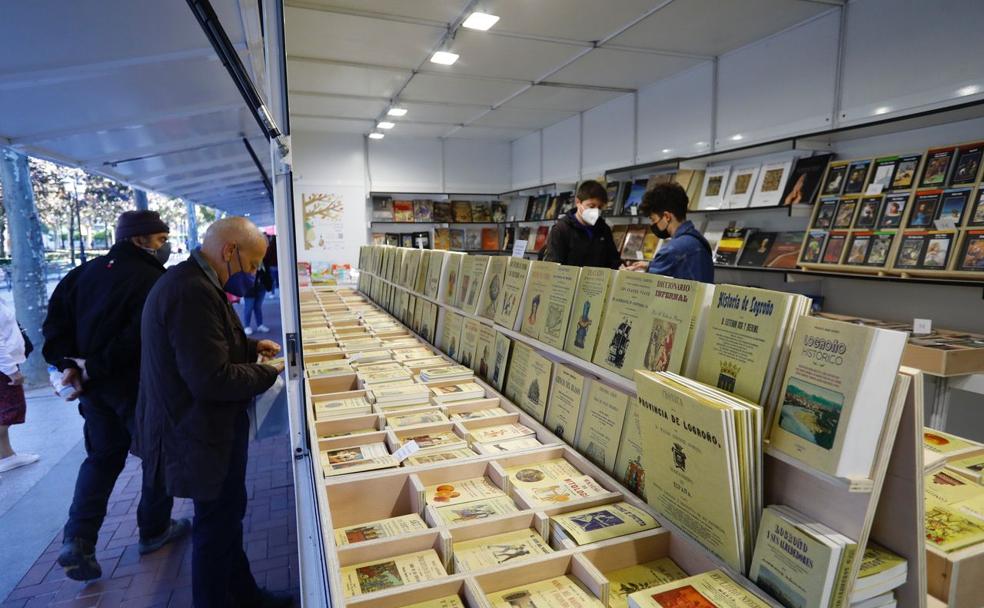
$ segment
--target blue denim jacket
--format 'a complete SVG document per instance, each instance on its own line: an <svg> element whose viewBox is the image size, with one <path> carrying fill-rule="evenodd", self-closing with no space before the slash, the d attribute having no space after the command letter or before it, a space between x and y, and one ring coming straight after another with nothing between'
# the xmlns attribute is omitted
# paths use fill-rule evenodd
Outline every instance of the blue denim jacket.
<svg viewBox="0 0 984 608"><path fill-rule="evenodd" d="M714 283L714 270L713 259L710 246L701 233L696 229L691 221L687 220L680 225L672 238L666 241L655 255L648 268L648 272L688 280L693 280L709 283Z"/></svg>

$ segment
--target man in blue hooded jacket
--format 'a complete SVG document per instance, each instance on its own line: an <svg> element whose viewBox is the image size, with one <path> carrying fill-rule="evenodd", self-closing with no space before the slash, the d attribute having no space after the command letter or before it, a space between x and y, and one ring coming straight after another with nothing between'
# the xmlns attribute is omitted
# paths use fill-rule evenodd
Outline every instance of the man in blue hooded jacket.
<svg viewBox="0 0 984 608"><path fill-rule="evenodd" d="M648 215L651 221L650 230L661 239L667 239L656 253L652 261L635 263L629 267L636 270L645 269L649 272L681 279L694 280L709 283L714 283L714 267L711 247L704 237L686 217L686 213L689 201L686 192L678 183L664 183L657 186L645 194L639 208L640 215Z"/></svg>

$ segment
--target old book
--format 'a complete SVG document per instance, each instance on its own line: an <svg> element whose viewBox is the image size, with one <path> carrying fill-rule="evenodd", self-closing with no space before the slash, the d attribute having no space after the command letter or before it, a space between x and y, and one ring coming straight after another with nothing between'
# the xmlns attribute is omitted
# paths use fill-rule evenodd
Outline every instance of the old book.
<svg viewBox="0 0 984 608"><path fill-rule="evenodd" d="M463 381L473 379L473 371L469 368L465 366L456 364L448 364L445 360L445 365L436 367L430 367L420 371L420 378L422 382L455 381Z"/></svg>
<svg viewBox="0 0 984 608"><path fill-rule="evenodd" d="M483 325L475 319L471 318L466 318L463 324L459 349L457 359L463 366L471 369L473 366L473 360L478 340L479 329Z"/></svg>
<svg viewBox="0 0 984 608"><path fill-rule="evenodd" d="M414 217L413 202L408 200L395 200L393 203L393 207L394 221L399 222L414 222Z"/></svg>
<svg viewBox="0 0 984 608"><path fill-rule="evenodd" d="M491 381L491 376L494 364L496 331L489 326L480 323L478 337L473 358L473 365L472 369L484 380Z"/></svg>
<svg viewBox="0 0 984 608"><path fill-rule="evenodd" d="M472 382L457 384L445 386L435 386L430 388L432 395L432 400L436 403L445 403L457 401L472 400L481 398L485 396L485 391L480 384Z"/></svg>
<svg viewBox="0 0 984 608"><path fill-rule="evenodd" d="M458 355L462 329L464 322L464 317L456 313L450 313L445 316L441 345L442 350L450 357L457 359Z"/></svg>
<svg viewBox="0 0 984 608"><path fill-rule="evenodd" d="M447 254L446 259L445 270L447 277L444 287L444 292L440 299L441 303L457 306L457 297L459 289L459 281L462 270L461 266L466 254L456 252L455 253Z"/></svg>
<svg viewBox="0 0 984 608"><path fill-rule="evenodd" d="M568 444L574 445L576 438L584 394L586 378L563 364L557 363L554 370L548 406L543 423L548 429Z"/></svg>
<svg viewBox="0 0 984 608"><path fill-rule="evenodd" d="M732 172L727 192L723 206L727 208L743 208L749 205L758 177L761 168L760 164L755 166L736 168Z"/></svg>
<svg viewBox="0 0 984 608"><path fill-rule="evenodd" d="M445 201L435 201L433 204L432 217L432 221L438 223L448 223L452 221L451 203Z"/></svg>
<svg viewBox="0 0 984 608"><path fill-rule="evenodd" d="M979 443L937 430L926 427L923 433L923 456L924 464L928 469L959 456L980 450L984 451L984 446Z"/></svg>
<svg viewBox="0 0 984 608"><path fill-rule="evenodd" d="M500 302L497 308L494 318L495 323L511 330L515 327L517 317L523 298L532 262L522 258L510 258L506 270Z"/></svg>
<svg viewBox="0 0 984 608"><path fill-rule="evenodd" d="M553 478L549 478L539 483L519 486L514 487L516 495L522 498L531 509L551 508L578 500L606 494L607 490L591 477L586 475L578 475Z"/></svg>
<svg viewBox="0 0 984 608"><path fill-rule="evenodd" d="M555 262L536 261L532 262L523 302L523 312L520 329L520 333L538 340L544 324L545 315L541 310L545 305L547 294L551 289L551 282L553 278L553 268L561 266Z"/></svg>
<svg viewBox="0 0 984 608"><path fill-rule="evenodd" d="M905 333L816 317L803 317L797 326L781 394L782 398L771 431L771 446L833 476L866 478L870 475L879 444L879 440L889 409L893 387L907 337Z"/></svg>
<svg viewBox="0 0 984 608"><path fill-rule="evenodd" d="M382 221L386 222L393 221L393 201L388 198L380 198L374 197L372 201L372 221Z"/></svg>
<svg viewBox="0 0 984 608"><path fill-rule="evenodd" d="M766 608L768 604L746 589L722 570L713 570L694 576L678 580L653 588L633 593L629 597L629 608L681 608L685 607L710 608Z"/></svg>
<svg viewBox="0 0 984 608"><path fill-rule="evenodd" d="M491 215L489 203L485 201L471 201L471 222L491 222Z"/></svg>
<svg viewBox="0 0 984 608"><path fill-rule="evenodd" d="M554 552L540 534L528 528L460 542L455 542L453 546L454 572L468 572L517 563L539 556Z"/></svg>
<svg viewBox="0 0 984 608"><path fill-rule="evenodd" d="M507 490L514 488L528 488L548 484L556 480L571 477L579 477L583 475L581 471L563 457L549 460L505 467L506 474Z"/></svg>
<svg viewBox="0 0 984 608"><path fill-rule="evenodd" d="M435 550L428 550L340 568L340 573L343 584L343 592L346 597L351 597L447 576L447 572Z"/></svg>
<svg viewBox="0 0 984 608"><path fill-rule="evenodd" d="M517 342L513 347L508 375L505 387L505 394L508 399L539 421L543 420L550 389L550 383L552 372L552 362L525 344Z"/></svg>
<svg viewBox="0 0 984 608"><path fill-rule="evenodd" d="M484 443L476 443L472 445L479 453L487 455L504 453L542 447L542 443L534 435L507 440Z"/></svg>
<svg viewBox="0 0 984 608"><path fill-rule="evenodd" d="M502 392L504 387L509 367L511 348L512 350L512 340L504 334L496 332L494 347L494 351L489 379L490 384L498 391Z"/></svg>
<svg viewBox="0 0 984 608"><path fill-rule="evenodd" d="M493 319L502 289L509 258L505 256L491 256L488 265L480 290L477 314L485 319Z"/></svg>
<svg viewBox="0 0 984 608"><path fill-rule="evenodd" d="M566 537L579 546L661 527L654 517L647 512L626 502L619 502L610 504L597 506L557 515L551 516L551 531L561 537Z"/></svg>
<svg viewBox="0 0 984 608"><path fill-rule="evenodd" d="M448 256L444 251L431 251L430 260L427 267L427 273L423 290L424 296L432 300L438 299L439 289L445 262ZM435 243L435 249L446 249L444 248L437 248Z"/></svg>
<svg viewBox="0 0 984 608"><path fill-rule="evenodd" d="M454 413L449 416L452 421L464 421L503 416L508 414L507 410L497 407L492 408L463 411Z"/></svg>
<svg viewBox="0 0 984 608"><path fill-rule="evenodd" d="M869 539L862 558L859 574L852 589L850 600L852 605L886 593L905 583L907 574L907 560Z"/></svg>
<svg viewBox="0 0 984 608"><path fill-rule="evenodd" d="M642 431L639 410L640 406L636 397L632 396L629 400L625 416L625 420L617 452L614 469L611 474L629 490L641 498L645 499L645 469L643 464L644 438Z"/></svg>
<svg viewBox="0 0 984 608"><path fill-rule="evenodd" d="M387 425L392 428L401 428L429 424L444 423L451 422L445 415L434 408L434 411L430 410L426 411L417 411L405 413L399 413L386 416Z"/></svg>
<svg viewBox="0 0 984 608"><path fill-rule="evenodd" d="M598 382L593 382L589 390L585 404L583 418L575 447L590 460L606 471L611 473L614 469L617 452L630 396Z"/></svg>
<svg viewBox="0 0 984 608"><path fill-rule="evenodd" d="M519 423L508 423L505 424L482 427L471 430L469 434L471 441L479 443L488 443L505 441L536 434L534 430Z"/></svg>
<svg viewBox="0 0 984 608"><path fill-rule="evenodd" d="M457 223L467 223L472 222L472 209L470 201L459 201L451 201L452 217L453 221Z"/></svg>
<svg viewBox="0 0 984 608"><path fill-rule="evenodd" d="M793 159L767 163L762 166L756 187L749 205L751 207L758 207L777 206L782 202L784 191L790 175Z"/></svg>
<svg viewBox="0 0 984 608"><path fill-rule="evenodd" d="M476 456L476 452L467 447L458 447L460 448L445 449L414 454L403 461L403 466L413 466L445 462Z"/></svg>
<svg viewBox="0 0 984 608"><path fill-rule="evenodd" d="M580 275L581 267L561 265L551 268L549 286L544 295L542 322L538 337L541 342L558 349L562 349L564 345L576 289Z"/></svg>
<svg viewBox="0 0 984 608"><path fill-rule="evenodd" d="M451 249L457 251L462 251L466 249L466 232L462 229L450 229Z"/></svg>
<svg viewBox="0 0 984 608"><path fill-rule="evenodd" d="M426 530L427 525L417 513L406 515L334 529L335 544L340 546L402 535L417 531Z"/></svg>
<svg viewBox="0 0 984 608"><path fill-rule="evenodd" d="M502 201L493 201L491 204L492 222L501 223L508 221L508 204Z"/></svg>
<svg viewBox="0 0 984 608"><path fill-rule="evenodd" d="M975 481L980 484L984 481L984 449L980 447L976 449L982 452L972 456L952 459L948 464L951 469L970 479Z"/></svg>
<svg viewBox="0 0 984 608"><path fill-rule="evenodd" d="M404 444L414 441L420 449L421 452L434 452L447 450L455 448L459 448L468 446L466 440L451 431L422 431L403 433L399 435L399 441Z"/></svg>
<svg viewBox="0 0 984 608"><path fill-rule="evenodd" d="M454 526L490 518L495 516L518 512L518 508L510 497L502 495L492 497L459 504L444 506L437 505L436 511L440 519L445 525Z"/></svg>
<svg viewBox="0 0 984 608"><path fill-rule="evenodd" d="M451 481L443 483L426 486L424 490L425 503L440 507L505 496L504 492L497 486L485 477L479 477L468 479Z"/></svg>
<svg viewBox="0 0 984 608"><path fill-rule="evenodd" d="M521 586L486 594L486 599L492 608L516 608L521 606L532 608L542 607L585 608L604 608L604 604L587 590L571 576L566 575Z"/></svg>
<svg viewBox="0 0 984 608"><path fill-rule="evenodd" d="M563 349L567 352L573 354L586 361L591 361L601 327L601 321L605 313L610 287L616 272L610 269L585 267L581 269L575 292L574 300Z"/></svg>
<svg viewBox="0 0 984 608"><path fill-rule="evenodd" d="M321 451L321 461L325 477L388 468L399 466L397 460L391 456L384 443L378 442L362 445Z"/></svg>
<svg viewBox="0 0 984 608"><path fill-rule="evenodd" d="M429 200L413 200L414 217L414 221L419 222L431 222L433 219L433 201Z"/></svg>
<svg viewBox="0 0 984 608"><path fill-rule="evenodd" d="M474 227L469 227L464 230L464 243L462 249L476 252L482 250L482 232L480 228Z"/></svg>
<svg viewBox="0 0 984 608"><path fill-rule="evenodd" d="M951 552L970 546L984 543L984 488L976 483L957 474L942 470L924 477L925 494L925 530L927 543L944 552Z"/></svg>
<svg viewBox="0 0 984 608"><path fill-rule="evenodd" d="M668 583L688 576L670 557L664 557L656 560L603 573L609 582L608 593L608 607L613 608L627 608L629 595L636 592Z"/></svg>

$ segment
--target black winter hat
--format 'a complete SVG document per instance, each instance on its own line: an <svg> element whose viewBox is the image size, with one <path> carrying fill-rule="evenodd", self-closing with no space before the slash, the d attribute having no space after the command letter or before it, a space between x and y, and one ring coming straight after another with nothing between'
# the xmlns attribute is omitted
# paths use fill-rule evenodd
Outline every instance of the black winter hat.
<svg viewBox="0 0 984 608"><path fill-rule="evenodd" d="M136 210L123 212L118 219L115 236L117 241L139 236L170 232L168 225L161 219L158 212L147 210Z"/></svg>

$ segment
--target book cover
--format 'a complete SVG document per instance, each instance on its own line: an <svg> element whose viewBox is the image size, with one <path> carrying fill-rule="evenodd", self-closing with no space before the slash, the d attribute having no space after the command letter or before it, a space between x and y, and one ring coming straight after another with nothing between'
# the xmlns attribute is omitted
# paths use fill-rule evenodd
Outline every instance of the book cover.
<svg viewBox="0 0 984 608"><path fill-rule="evenodd" d="M413 232L412 235L413 247L420 249L431 249L431 240L429 232Z"/></svg>
<svg viewBox="0 0 984 608"><path fill-rule="evenodd" d="M660 244L660 239L649 230L646 230L643 242L642 257L646 260L651 260L654 256L658 249Z"/></svg>
<svg viewBox="0 0 984 608"><path fill-rule="evenodd" d="M629 597L629 608L766 608L768 605L721 570L713 570L694 576L678 580L653 588L633 593Z"/></svg>
<svg viewBox="0 0 984 608"><path fill-rule="evenodd" d="M414 217L413 202L408 200L395 200L393 203L393 211L394 221L399 222L414 222Z"/></svg>
<svg viewBox="0 0 984 608"><path fill-rule="evenodd" d="M508 377L505 386L505 396L519 407L539 421L543 420L550 389L550 382L552 374L552 362L525 344L517 342L513 347Z"/></svg>
<svg viewBox="0 0 984 608"><path fill-rule="evenodd" d="M375 221L385 221L383 222L393 221L393 201L388 198L380 198L374 197L372 201L372 220Z"/></svg>
<svg viewBox="0 0 984 608"><path fill-rule="evenodd" d="M853 161L848 165L845 184L841 193L845 195L851 195L860 194L864 191L872 161L869 159Z"/></svg>
<svg viewBox="0 0 984 608"><path fill-rule="evenodd" d="M504 229L504 234L501 247L502 251L510 251L512 248L515 241L515 227L509 226Z"/></svg>
<svg viewBox="0 0 984 608"><path fill-rule="evenodd" d="M617 202L620 200L620 189L623 182L615 181L611 181L606 184L607 201L605 205L602 209L602 216L611 216L619 213Z"/></svg>
<svg viewBox="0 0 984 608"><path fill-rule="evenodd" d="M569 191L559 193L557 197L557 203L558 207L556 217L558 219L562 216L576 209L574 193Z"/></svg>
<svg viewBox="0 0 984 608"><path fill-rule="evenodd" d="M656 560L604 573L609 582L608 595L608 607L613 608L628 608L628 596L633 593L668 583L688 576L670 557L664 557Z"/></svg>
<svg viewBox="0 0 984 608"><path fill-rule="evenodd" d="M805 236L805 232L801 231L778 232L775 239L768 252L763 265L770 268L795 268L801 247Z"/></svg>
<svg viewBox="0 0 984 608"><path fill-rule="evenodd" d="M821 201L814 216L811 226L814 229L828 229L832 227L840 201L834 197L833 199L826 199Z"/></svg>
<svg viewBox="0 0 984 608"><path fill-rule="evenodd" d="M720 265L735 265L748 237L752 233L751 229L739 227L732 227L725 230L722 237L718 242L714 252L714 263Z"/></svg>
<svg viewBox="0 0 984 608"><path fill-rule="evenodd" d="M950 181L951 186L960 186L969 185L977 182L981 164L982 154L984 151L984 142L961 146L957 149L953 172Z"/></svg>
<svg viewBox="0 0 984 608"><path fill-rule="evenodd" d="M535 240L531 249L532 252L539 252L545 247L550 227L541 225L537 227Z"/></svg>
<svg viewBox="0 0 984 608"><path fill-rule="evenodd" d="M847 253L843 264L852 265L863 265L866 260L872 237L871 232L856 232L850 236L850 243L847 249Z"/></svg>
<svg viewBox="0 0 984 608"><path fill-rule="evenodd" d="M550 607L556 606L566 608L605 608L604 604L587 590L571 576L567 575L487 594L486 599L493 608L512 608L523 607L527 608Z"/></svg>
<svg viewBox="0 0 984 608"><path fill-rule="evenodd" d="M984 230L967 230L964 235L964 239L957 263L956 270L978 272L984 271Z"/></svg>
<svg viewBox="0 0 984 608"><path fill-rule="evenodd" d="M580 274L582 269L576 266L559 265L550 268L548 288L544 293L542 324L539 329L538 339L543 343L558 349L563 348L571 315L571 310Z"/></svg>
<svg viewBox="0 0 984 608"><path fill-rule="evenodd" d="M477 320L470 318L466 318L463 323L461 337L459 344L458 355L457 360L465 367L471 368L477 342L479 329L481 325ZM439 389L443 391L454 387L435 387L435 391Z"/></svg>
<svg viewBox="0 0 984 608"><path fill-rule="evenodd" d="M787 180L786 185L781 197L781 203L784 207L799 204L813 204L817 194L822 179L828 165L833 156L832 154L822 154L797 158Z"/></svg>
<svg viewBox="0 0 984 608"><path fill-rule="evenodd" d="M919 268L930 270L948 270L953 241L956 236L954 232L931 232L927 234L924 252L919 264Z"/></svg>
<svg viewBox="0 0 984 608"><path fill-rule="evenodd" d="M584 409L583 418L575 447L590 460L607 472L613 472L629 399L628 395L595 381L589 389Z"/></svg>
<svg viewBox="0 0 984 608"><path fill-rule="evenodd" d="M524 500L529 507L534 509L549 508L565 505L578 500L606 494L609 492L590 476L578 474L574 476L567 476L548 479L540 483L516 487L516 494Z"/></svg>
<svg viewBox="0 0 984 608"><path fill-rule="evenodd" d="M489 381L493 367L494 361L494 354L496 333L494 329L484 324L480 324L478 339L473 360L474 365L472 369L483 379Z"/></svg>
<svg viewBox="0 0 984 608"><path fill-rule="evenodd" d="M777 206L782 202L783 194L790 172L793 159L770 163L766 163L761 167L759 178L749 206L756 207ZM702 201L700 209L705 207Z"/></svg>
<svg viewBox="0 0 984 608"><path fill-rule="evenodd" d="M523 305L523 316L520 328L520 333L535 339L539 339L545 320L546 297L552 288L551 283L554 276L553 270L560 265L553 262L533 261L531 268Z"/></svg>
<svg viewBox="0 0 984 608"><path fill-rule="evenodd" d="M839 264L845 247L847 237L847 233L841 233L831 232L828 237L827 241L821 261L826 264Z"/></svg>
<svg viewBox="0 0 984 608"><path fill-rule="evenodd" d="M351 597L424 581L445 577L447 573L435 549L428 550L340 568L340 574L342 579L344 596Z"/></svg>
<svg viewBox="0 0 984 608"><path fill-rule="evenodd" d="M432 251L430 261L428 265L424 288L423 292L426 298L437 299L438 295L441 277L447 255L442 251ZM447 249L447 247L437 247L436 238L437 230L435 230L435 249ZM448 233L447 238L447 244L450 245L450 236Z"/></svg>
<svg viewBox="0 0 984 608"><path fill-rule="evenodd" d="M900 157L891 181L891 190L906 190L911 189L914 185L918 169L922 159L922 154L915 154Z"/></svg>
<svg viewBox="0 0 984 608"><path fill-rule="evenodd" d="M873 229L879 217L883 200L883 196L868 196L861 199L859 208L854 221L853 227L856 229Z"/></svg>
<svg viewBox="0 0 984 608"><path fill-rule="evenodd" d="M467 223L472 222L472 209L470 201L459 201L451 201L452 218L455 223Z"/></svg>
<svg viewBox="0 0 984 608"><path fill-rule="evenodd" d="M947 181L955 154L955 148L939 148L935 149L931 149L927 152L925 165L923 171L919 184L919 188L939 188L945 186Z"/></svg>
<svg viewBox="0 0 984 608"><path fill-rule="evenodd" d="M858 206L859 200L855 198L842 198L839 202L831 227L834 229L845 229L850 228L854 220L855 212Z"/></svg>
<svg viewBox="0 0 984 608"><path fill-rule="evenodd" d="M645 500L645 471L642 460L644 450L642 430L640 426L639 404L637 398L630 396L626 412L624 425L617 452L613 476L629 490Z"/></svg>
<svg viewBox="0 0 984 608"><path fill-rule="evenodd" d="M919 268L928 238L928 233L921 231L917 232L908 232L903 234L895 260L894 267L901 269L908 269Z"/></svg>
<svg viewBox="0 0 984 608"><path fill-rule="evenodd" d="M893 230L889 232L874 232L871 237L871 242L866 254L864 265L882 267L887 263L889 254L896 234Z"/></svg>
<svg viewBox="0 0 984 608"><path fill-rule="evenodd" d="M400 233L399 236L399 246L403 248L413 248L413 233ZM408 221L412 222L412 219Z"/></svg>
<svg viewBox="0 0 984 608"><path fill-rule="evenodd" d="M571 477L580 477L583 473L568 461L562 458L558 458L545 461L511 466L504 468L511 488L526 488L546 485L556 480Z"/></svg>
<svg viewBox="0 0 984 608"><path fill-rule="evenodd" d="M403 414L395 414L386 416L387 425L394 428L399 428L429 424L446 423L450 421L446 416L435 408L435 411L422 411Z"/></svg>
<svg viewBox="0 0 984 608"><path fill-rule="evenodd" d="M494 319L495 323L509 329L514 328L532 263L531 261L523 258L510 257L506 271L500 303L496 311Z"/></svg>
<svg viewBox="0 0 984 608"><path fill-rule="evenodd" d="M648 513L626 502L619 502L579 510L551 517L552 526L559 529L578 545L584 545L660 527L658 522Z"/></svg>
<svg viewBox="0 0 984 608"><path fill-rule="evenodd" d="M334 529L335 544L340 546L397 536L427 529L427 525L418 513L406 515Z"/></svg>
<svg viewBox="0 0 984 608"><path fill-rule="evenodd" d="M481 286L477 314L483 318L492 319L498 304L509 258L505 256L491 256L489 261L488 268Z"/></svg>
<svg viewBox="0 0 984 608"><path fill-rule="evenodd" d="M820 196L824 197L839 196L843 192L846 180L849 165L849 161L830 162L820 190Z"/></svg>
<svg viewBox="0 0 984 608"><path fill-rule="evenodd" d="M432 209L432 221L439 223L448 223L452 221L451 204L446 201L434 201Z"/></svg>
<svg viewBox="0 0 984 608"><path fill-rule="evenodd" d="M448 526L455 526L483 520L495 516L518 512L519 510L511 498L503 495L449 506L439 506L436 511L440 519Z"/></svg>
<svg viewBox="0 0 984 608"><path fill-rule="evenodd" d="M719 209L725 206L725 199L726 189L731 171L730 166L708 168L706 171L700 199L700 209L704 210L711 209Z"/></svg>
<svg viewBox="0 0 984 608"><path fill-rule="evenodd" d="M627 182L623 190L623 195L624 199L621 205L620 216L634 216L638 215L638 208L646 191L647 185L647 180L646 179L636 180L629 186Z"/></svg>
<svg viewBox="0 0 984 608"><path fill-rule="evenodd" d="M492 222L491 214L490 203L485 201L471 201L471 222Z"/></svg>
<svg viewBox="0 0 984 608"><path fill-rule="evenodd" d="M728 208L743 208L749 205L757 180L761 167L757 165L750 167L736 168L731 175L724 206Z"/></svg>
<svg viewBox="0 0 984 608"><path fill-rule="evenodd" d="M465 282L458 301L458 306L470 314L475 314L478 308L480 291L492 256L484 255L468 255L462 263L462 277Z"/></svg>
<svg viewBox="0 0 984 608"><path fill-rule="evenodd" d="M521 226L518 233L517 240L523 240L529 242L530 236L532 232L532 228L529 226Z"/></svg>
<svg viewBox="0 0 984 608"><path fill-rule="evenodd" d="M552 380L548 406L543 423L548 429L568 444L574 445L580 417L585 378L565 365L558 363L555 368Z"/></svg>
<svg viewBox="0 0 984 608"><path fill-rule="evenodd" d="M491 221L498 223L502 223L508 221L508 204L502 201L492 201L491 206Z"/></svg>
<svg viewBox="0 0 984 608"><path fill-rule="evenodd" d="M755 231L748 237L737 261L737 266L754 267L764 267L770 251L777 238L778 233L774 232L769 232ZM799 243L797 243L797 253L799 248ZM717 249L720 250L720 242Z"/></svg>
<svg viewBox="0 0 984 608"><path fill-rule="evenodd" d="M865 194L873 195L877 195L887 191L892 188L892 179L896 172L900 161L899 156L893 156L889 157L875 158L870 182L865 190Z"/></svg>
<svg viewBox="0 0 984 608"><path fill-rule="evenodd" d="M903 194L892 194L886 195L883 205L882 211L877 223L878 229L895 228L901 227L902 219L907 207L911 194L905 193Z"/></svg>
<svg viewBox="0 0 984 608"><path fill-rule="evenodd" d="M529 436L488 443L477 443L473 444L476 450L483 455L498 454L541 447L544 445L537 440L535 436L531 435Z"/></svg>
<svg viewBox="0 0 984 608"><path fill-rule="evenodd" d="M463 229L450 229L450 245L452 250L461 251L466 249L465 232Z"/></svg>
<svg viewBox="0 0 984 608"><path fill-rule="evenodd" d="M643 243L647 232L649 232L648 227L640 224L628 226L621 252L623 259L639 260L643 259Z"/></svg>
<svg viewBox="0 0 984 608"><path fill-rule="evenodd" d="M505 424L482 427L475 429L470 432L470 437L472 441L480 443L486 443L497 442L529 436L535 434L533 430L526 426L518 423L509 423Z"/></svg>
<svg viewBox="0 0 984 608"><path fill-rule="evenodd" d="M498 228L481 228L481 242L480 249L487 251L495 251L499 249Z"/></svg>
<svg viewBox="0 0 984 608"><path fill-rule="evenodd" d="M936 216L936 225L940 228L949 227L953 228L960 227L963 222L964 215L971 192L970 189L955 189L942 192L940 204Z"/></svg>
<svg viewBox="0 0 984 608"><path fill-rule="evenodd" d="M489 381L496 390L501 392L503 390L508 371L512 341L504 333L496 332L494 347L494 353Z"/></svg>
<svg viewBox="0 0 984 608"><path fill-rule="evenodd" d="M917 192L913 203L913 207L909 217L907 226L910 228L927 228L931 227L937 214L937 210L942 194L942 190L932 190L928 191Z"/></svg>
<svg viewBox="0 0 984 608"><path fill-rule="evenodd" d="M494 567L522 562L538 555L545 555L553 551L543 537L531 529L526 529L453 543L453 554L457 572L469 572Z"/></svg>
<svg viewBox="0 0 984 608"><path fill-rule="evenodd" d="M471 227L464 229L464 242L463 249L467 251L480 251L482 248L482 230L479 228L474 228Z"/></svg>
<svg viewBox="0 0 984 608"><path fill-rule="evenodd" d="M321 451L321 460L325 476L329 476L396 467L399 463L390 455L384 443L379 442L363 445Z"/></svg>
<svg viewBox="0 0 984 608"><path fill-rule="evenodd" d="M581 269L575 293L574 301L563 349L567 352L573 354L586 361L591 361L601 326L601 320L604 316L611 283L615 273L613 269L586 267Z"/></svg>
<svg viewBox="0 0 984 608"><path fill-rule="evenodd" d="M429 200L413 200L414 216L414 220L417 222L429 222L433 221L433 201Z"/></svg>
<svg viewBox="0 0 984 608"><path fill-rule="evenodd" d="M560 203L558 194L554 194L549 196L549 201L542 215L542 219L551 220L555 220L559 215Z"/></svg>
<svg viewBox="0 0 984 608"><path fill-rule="evenodd" d="M629 227L627 224L619 224L611 227L612 231L613 241L617 250L621 253L623 249L626 235Z"/></svg>
<svg viewBox="0 0 984 608"><path fill-rule="evenodd" d="M800 259L800 263L817 263L819 262L828 233L824 230L811 230L806 234L806 238L803 244Z"/></svg>
<svg viewBox="0 0 984 608"><path fill-rule="evenodd" d="M497 486L484 476L470 479L459 480L426 486L424 490L424 496L426 503L438 507L442 507L486 499L504 497L505 493Z"/></svg>

